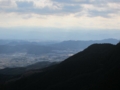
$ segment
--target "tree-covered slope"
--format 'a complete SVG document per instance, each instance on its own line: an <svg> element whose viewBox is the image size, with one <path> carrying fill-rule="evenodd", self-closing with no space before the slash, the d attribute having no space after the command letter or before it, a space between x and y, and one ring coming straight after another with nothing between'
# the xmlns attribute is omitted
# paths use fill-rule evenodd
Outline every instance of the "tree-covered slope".
<svg viewBox="0 0 120 90"><path fill-rule="evenodd" d="M109 89L114 90L119 90L120 88L119 84L120 80L119 75L120 77L120 71L119 73L120 67L119 69L120 63L120 44L118 43L117 45L107 44L94 44L90 46L83 51L78 53L71 57L70 57L61 63L57 65L51 69L46 70L45 72L41 72L36 74L30 75L32 76L22 78L13 82L10 82L5 85L6 89L4 90L67 90L71 89L78 90L105 90Z"/></svg>

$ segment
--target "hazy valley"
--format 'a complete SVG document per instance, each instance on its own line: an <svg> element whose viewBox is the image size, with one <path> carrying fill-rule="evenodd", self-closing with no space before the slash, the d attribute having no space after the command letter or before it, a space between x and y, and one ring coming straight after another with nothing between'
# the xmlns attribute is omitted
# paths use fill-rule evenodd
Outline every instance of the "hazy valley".
<svg viewBox="0 0 120 90"><path fill-rule="evenodd" d="M17 40L0 40L0 69L6 68L23 67L39 62L45 61L54 62L60 62L75 54L76 53L81 51L88 47L90 45L94 43L110 43L115 44L119 41L115 39L105 39L107 40L103 40L87 41L72 41L74 40L59 42L60 43L56 42L36 42Z"/></svg>

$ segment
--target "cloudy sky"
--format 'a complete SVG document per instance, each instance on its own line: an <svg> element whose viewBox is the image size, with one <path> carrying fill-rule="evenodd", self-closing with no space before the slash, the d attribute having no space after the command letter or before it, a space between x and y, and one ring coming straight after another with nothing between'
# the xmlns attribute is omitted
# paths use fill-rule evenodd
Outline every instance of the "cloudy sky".
<svg viewBox="0 0 120 90"><path fill-rule="evenodd" d="M0 0L0 39L30 39L51 40L64 40L73 39L82 40L95 39L114 38L119 39L120 37L120 0Z"/></svg>

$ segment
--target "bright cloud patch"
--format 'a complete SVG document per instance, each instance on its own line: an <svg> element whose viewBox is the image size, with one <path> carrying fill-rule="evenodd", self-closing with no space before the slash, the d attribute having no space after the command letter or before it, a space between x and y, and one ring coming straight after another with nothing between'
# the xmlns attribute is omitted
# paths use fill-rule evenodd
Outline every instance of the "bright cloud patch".
<svg viewBox="0 0 120 90"><path fill-rule="evenodd" d="M34 0L33 3L34 1L34 6L37 8L41 8L39 9L46 8L55 10L56 9L60 9L61 7L62 6L58 3L53 2L49 0Z"/></svg>
<svg viewBox="0 0 120 90"><path fill-rule="evenodd" d="M0 27L10 27L25 26L30 27L28 26L39 27L48 27L67 28L77 27L80 28L88 28L93 29L91 28L96 28L101 29L99 28L106 29L120 29L120 0L0 0Z"/></svg>

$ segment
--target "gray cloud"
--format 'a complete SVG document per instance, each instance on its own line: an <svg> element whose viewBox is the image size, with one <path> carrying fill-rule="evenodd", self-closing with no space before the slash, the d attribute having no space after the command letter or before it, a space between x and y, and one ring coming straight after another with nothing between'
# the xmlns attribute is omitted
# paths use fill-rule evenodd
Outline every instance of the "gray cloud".
<svg viewBox="0 0 120 90"><path fill-rule="evenodd" d="M100 3L104 4L106 1L106 3L109 2L120 2L120 0L51 0L53 1L61 3L73 3L84 4L82 3L89 4L95 3L98 4L102 4Z"/></svg>
<svg viewBox="0 0 120 90"><path fill-rule="evenodd" d="M33 6L33 2L29 2L25 1L24 2L22 1L18 1L16 2L19 9L20 8L32 8Z"/></svg>
<svg viewBox="0 0 120 90"><path fill-rule="evenodd" d="M107 0L109 3L109 1L112 2L119 2L120 4L120 0Z"/></svg>
<svg viewBox="0 0 120 90"><path fill-rule="evenodd" d="M110 11L101 11L91 10L90 12L89 10L89 15L87 16L93 17L97 16L101 16L104 17L109 18L109 14L114 13Z"/></svg>
<svg viewBox="0 0 120 90"><path fill-rule="evenodd" d="M90 4L91 3L90 0L51 0L53 1L61 3L74 4L84 4L82 3Z"/></svg>
<svg viewBox="0 0 120 90"><path fill-rule="evenodd" d="M0 6L7 6L12 2L10 0L6 0L4 1L0 1Z"/></svg>
<svg viewBox="0 0 120 90"><path fill-rule="evenodd" d="M84 11L88 13L88 16L93 17L97 16L108 17L109 14L116 13L116 15L119 11L119 7L118 9L110 8L107 6L107 3L120 3L120 0L52 0L50 1L55 2L54 4L58 3L61 4L61 9L52 9L46 6L47 7L40 8L36 8L35 9L34 4L31 0L31 2L25 1L16 1L17 7L19 8L0 8L0 12L11 12L22 13L20 14L25 13L34 13L46 15L57 14L55 15L62 14L78 13L80 13L80 17L83 14L85 14L80 11ZM107 10L102 10L100 11L96 9L97 10L92 9L94 10L89 9L89 6L88 9L86 9L83 7L81 6L84 4L89 5L93 5L95 9L97 6L97 8L101 8L102 7L106 9ZM0 3L1 6L3 2L3 6L4 5L7 5L8 3L9 2L4 2L5 1L1 2Z"/></svg>
<svg viewBox="0 0 120 90"><path fill-rule="evenodd" d="M78 12L82 10L82 7L78 5L73 6L71 5L65 5L62 9L61 13L62 11L67 12L72 12L73 13Z"/></svg>

